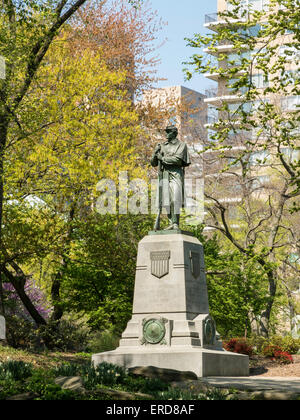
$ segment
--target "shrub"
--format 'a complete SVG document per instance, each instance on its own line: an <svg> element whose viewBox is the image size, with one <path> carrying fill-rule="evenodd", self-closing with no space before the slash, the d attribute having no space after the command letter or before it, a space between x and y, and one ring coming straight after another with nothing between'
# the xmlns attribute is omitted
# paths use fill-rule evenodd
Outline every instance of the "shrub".
<svg viewBox="0 0 300 420"><path fill-rule="evenodd" d="M250 356L253 354L253 350L252 346L248 344L246 339L241 338L233 338L228 341L223 342L223 347L228 351L246 355Z"/></svg>
<svg viewBox="0 0 300 420"><path fill-rule="evenodd" d="M89 334L89 330L81 324L73 320L69 320L63 319L58 323L54 321L48 321L47 325L44 325L37 328L35 324L25 319L15 315L10 315L6 317L7 333L7 341L9 345L15 348L20 348L34 350L45 350L46 348L65 351L81 351L86 350Z"/></svg>
<svg viewBox="0 0 300 420"><path fill-rule="evenodd" d="M296 354L300 349L300 339L295 338L289 335L285 336L280 336L276 335L270 338L270 344L276 345L280 347L284 352L287 352L291 354Z"/></svg>
<svg viewBox="0 0 300 420"><path fill-rule="evenodd" d="M293 363L293 359L291 355L287 352L278 350L280 351L274 351L274 356L275 360L279 362L281 364L288 364Z"/></svg>
<svg viewBox="0 0 300 420"><path fill-rule="evenodd" d="M25 284L25 291L36 308L40 314L44 319L48 319L52 311L52 309L47 301L46 293L38 286L32 278L28 277ZM7 309L9 315L15 315L28 321L32 322L32 318L24 306L16 291L11 283L4 282L3 289L6 300Z"/></svg>
<svg viewBox="0 0 300 420"><path fill-rule="evenodd" d="M263 350L263 354L267 357L269 357L278 362L281 364L286 364L293 363L293 359L291 355L287 352L283 351L279 346L273 345L267 345Z"/></svg>
<svg viewBox="0 0 300 420"><path fill-rule="evenodd" d="M84 386L88 389L94 389L98 385L103 384L101 385L111 386L119 384L123 382L126 375L126 370L122 367L105 362L102 362L95 368L92 366L87 365L81 368L83 378Z"/></svg>
<svg viewBox="0 0 300 420"><path fill-rule="evenodd" d="M99 382L97 383L100 383L104 385L116 385L117 383L121 383L123 382L126 375L126 373L125 369L119 366L111 364L106 362L101 362L95 369L97 377Z"/></svg>
<svg viewBox="0 0 300 420"><path fill-rule="evenodd" d="M41 326L37 332L37 335L39 338L48 348L53 349L65 351L82 351L86 349L88 336L89 332L84 326L73 320L67 319L62 319L59 323L55 321L51 321L45 326Z"/></svg>
<svg viewBox="0 0 300 420"><path fill-rule="evenodd" d="M95 353L109 351L116 349L118 347L120 338L118 335L113 332L109 330L105 330L107 331L100 332L98 331L92 334L87 344L87 347L90 352Z"/></svg>
<svg viewBox="0 0 300 420"><path fill-rule="evenodd" d="M140 376L132 375L128 375L123 379L123 384L128 391L134 392L138 392L148 394L153 394L157 395L158 391L163 391L168 389L169 385L158 378L147 378Z"/></svg>
<svg viewBox="0 0 300 420"><path fill-rule="evenodd" d="M63 363L53 369L52 371L55 377L62 376L75 376L80 375L81 368L80 365L73 363Z"/></svg>
<svg viewBox="0 0 300 420"><path fill-rule="evenodd" d="M275 357L275 353L277 352L281 352L282 350L279 346L275 345L266 345L262 350L263 355L267 357Z"/></svg>
<svg viewBox="0 0 300 420"><path fill-rule="evenodd" d="M32 369L32 365L29 363L25 363L22 361L9 361L1 363L0 364L0 378L3 379L11 379L16 381L23 380L31 376L33 371Z"/></svg>
<svg viewBox="0 0 300 420"><path fill-rule="evenodd" d="M6 337L8 344L14 348L35 349L39 346L38 342L37 333L37 329L35 325L27 320L16 315L6 315L6 325L7 329L6 333Z"/></svg>
<svg viewBox="0 0 300 420"><path fill-rule="evenodd" d="M262 354L263 352L263 348L269 344L269 340L265 337L253 334L251 337L247 338L247 341L249 345L251 345L255 354Z"/></svg>

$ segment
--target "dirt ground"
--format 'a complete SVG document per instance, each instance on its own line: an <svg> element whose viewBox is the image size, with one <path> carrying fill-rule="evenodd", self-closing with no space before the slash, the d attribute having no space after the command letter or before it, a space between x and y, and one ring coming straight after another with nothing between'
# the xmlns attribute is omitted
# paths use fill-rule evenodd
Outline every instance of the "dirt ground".
<svg viewBox="0 0 300 420"><path fill-rule="evenodd" d="M300 377L300 355L293 355L294 362L291 364L285 364L281 365L269 359L257 356L253 356L250 360L250 375L259 375L265 377Z"/></svg>

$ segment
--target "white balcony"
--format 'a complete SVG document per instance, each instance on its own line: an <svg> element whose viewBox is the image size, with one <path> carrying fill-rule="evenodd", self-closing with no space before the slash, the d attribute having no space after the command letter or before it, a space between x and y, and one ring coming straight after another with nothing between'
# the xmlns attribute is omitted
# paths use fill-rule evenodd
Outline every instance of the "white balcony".
<svg viewBox="0 0 300 420"><path fill-rule="evenodd" d="M227 79L230 77L225 74L220 74L219 72L216 72L212 73L206 73L202 75L207 78L215 81L219 81L220 78ZM248 73L245 71L239 71L235 73L235 77L236 77L243 75ZM232 76L233 75L229 76L232 77Z"/></svg>
<svg viewBox="0 0 300 420"><path fill-rule="evenodd" d="M225 45L221 45L203 49L203 52L207 54L211 54L212 55L217 56L222 53L225 53L230 52L234 50L234 45L232 44L223 44Z"/></svg>
<svg viewBox="0 0 300 420"><path fill-rule="evenodd" d="M236 94L234 95L228 95L212 96L204 99L204 103L206 103L212 105L216 107L220 107L221 106L225 103L235 103L243 101L244 94Z"/></svg>
<svg viewBox="0 0 300 420"><path fill-rule="evenodd" d="M238 129L241 124L241 121L237 119L238 120L224 120L223 118L222 123L223 123L222 126L216 127L216 123L219 121L209 122L207 122L204 126L205 129L210 130L218 131L224 129L224 124L227 125L228 125L236 129Z"/></svg>
<svg viewBox="0 0 300 420"><path fill-rule="evenodd" d="M220 54L224 54L234 52L236 49L234 45L232 44L225 44L224 42L224 44L216 46L212 46L204 49L202 50L207 54L211 54L209 55L217 56ZM247 51L249 51L249 45L248 47L245 43L244 45L240 46L240 50Z"/></svg>
<svg viewBox="0 0 300 420"><path fill-rule="evenodd" d="M204 27L211 30L216 31L218 31L219 26L224 26L230 24L246 22L246 18L232 19L225 19L218 15L218 13L211 13L213 14L209 14L205 15L205 22Z"/></svg>

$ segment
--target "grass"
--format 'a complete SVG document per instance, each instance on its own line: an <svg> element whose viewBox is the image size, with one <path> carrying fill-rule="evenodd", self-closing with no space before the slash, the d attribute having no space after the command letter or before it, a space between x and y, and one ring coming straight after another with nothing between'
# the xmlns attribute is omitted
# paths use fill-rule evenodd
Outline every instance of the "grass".
<svg viewBox="0 0 300 420"><path fill-rule="evenodd" d="M188 390L175 389L168 384L158 379L152 379L128 374L123 368L103 363L94 369L91 364L91 354L85 353L33 352L0 346L0 401L19 394L30 394L33 400L81 400L125 399L136 400L146 399L165 400L172 400L225 399L224 393L218 389L208 390L207 395L202 392L193 393ZM55 382L55 378L59 376L80 376L82 380L85 391L80 393L62 389Z"/></svg>
<svg viewBox="0 0 300 420"><path fill-rule="evenodd" d="M84 353L51 352L47 351L39 352L33 352L24 350L16 349L6 346L0 346L0 362L5 362L8 360L22 361L26 363L31 363L35 368L39 368L44 369L54 368L58 365L64 363L73 363L84 364L91 360L92 354Z"/></svg>

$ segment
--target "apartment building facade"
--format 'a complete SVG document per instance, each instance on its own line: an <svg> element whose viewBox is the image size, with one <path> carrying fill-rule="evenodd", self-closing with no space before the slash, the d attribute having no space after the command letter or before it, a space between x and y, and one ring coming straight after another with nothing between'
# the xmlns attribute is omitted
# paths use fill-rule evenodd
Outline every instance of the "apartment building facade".
<svg viewBox="0 0 300 420"><path fill-rule="evenodd" d="M207 121L207 105L205 102L206 95L199 92L180 85L154 89L144 92L143 99L144 104L149 104L158 110L158 112L162 118L159 123L160 127L154 127L153 135L158 143L165 138L164 128L168 125L176 125L179 133L178 136L181 140L187 143L193 162L190 169L186 170L190 173L188 174L198 177L203 175L203 170L199 153L202 149L207 140L207 130L204 128Z"/></svg>
<svg viewBox="0 0 300 420"><path fill-rule="evenodd" d="M220 40L219 44L213 43L204 49L210 61L210 72L205 76L215 83L215 88L209 92L205 101L208 107L208 120L205 126L210 133L204 155L204 171L207 211L206 224L209 228L220 229L229 237L233 235L241 247L254 246L258 248L263 245L271 251L266 253L272 262L276 261L280 267L277 274L293 296L289 301L291 308L284 309L281 319L283 331L288 331L290 323L295 335L299 334L299 314L291 318L291 309L295 310L292 301L299 297L299 263L300 259L299 238L300 231L299 213L290 211L292 207L287 199L291 191L296 192L297 172L300 157L299 116L300 97L299 92L299 73L300 51L299 44L290 25L282 25L277 32L277 37L264 38L264 28L268 27L269 19L273 19L272 13L276 12L278 17L285 16L288 22L287 6L282 2L270 2L266 0L243 0L239 2L240 9L230 1L218 0L218 11L205 17L205 27L213 34L225 34L225 27L234 34L230 36L211 37ZM299 202L299 195L295 193L295 202ZM245 43L241 39L241 34L245 34ZM269 114L274 115L273 119L266 119ZM241 42L236 42L232 37L236 36ZM259 15L261 20L252 18ZM239 83L242 79L249 83ZM229 15L223 12L235 12Z"/></svg>
<svg viewBox="0 0 300 420"><path fill-rule="evenodd" d="M272 104L280 109L282 113L289 112L296 112L300 102L300 96L295 93L294 85L295 79L299 78L299 63L300 53L298 49L292 46L293 40L293 34L288 30L280 34L276 40L277 49L270 58L270 67L274 68L274 63L281 58L285 58L285 70L274 74L266 74L256 60L256 56L261 57L266 50L262 41L258 36L263 26L265 19L268 19L269 0L241 0L238 13L233 19L224 18L223 13L227 11L237 11L237 6L226 0L218 0L218 12L205 16L205 28L218 34L219 29L229 25L240 35L243 31L253 38L257 37L257 44L251 48L247 42L236 50L232 40L222 39L218 45L209 46L203 50L209 57L211 67L215 67L216 71L204 75L214 82L216 87L207 93L208 97L204 100L208 107L208 118L205 127L212 135L208 136L208 142L204 156L204 162L205 184L215 184L215 190L220 189L220 201L234 203L240 200L240 194L241 186L237 175L242 172L241 160L236 158L243 154L251 168L248 172L249 176L252 180L252 184L263 197L267 187L271 183L269 167L270 162L275 165L273 158L278 151L272 150L272 146L265 147L268 132L255 124L245 124L245 114L249 114L248 118L254 119L259 110L267 104ZM227 129L226 141L222 143L223 159L220 160L220 152L209 148L210 139L220 131ZM241 77L251 78L251 83L259 93L254 100L246 100L245 96L248 86L237 88L238 82ZM290 163L299 159L299 150L284 145L280 150L286 160ZM282 95L271 90L278 78L284 79L286 90L290 89L290 93ZM264 12L264 19L252 26L246 25L244 30L242 23L247 23L255 12ZM230 72L234 67L238 66L244 62L249 63L249 70L244 69L239 72ZM247 155L247 144L260 144L257 150ZM231 170L221 172L222 166L226 165L226 158ZM292 134L299 134L299 125ZM210 144L215 145L213 139ZM268 89L269 93L265 94Z"/></svg>

